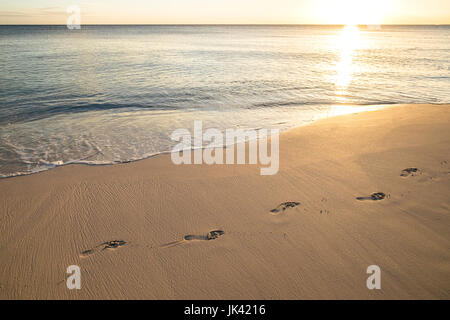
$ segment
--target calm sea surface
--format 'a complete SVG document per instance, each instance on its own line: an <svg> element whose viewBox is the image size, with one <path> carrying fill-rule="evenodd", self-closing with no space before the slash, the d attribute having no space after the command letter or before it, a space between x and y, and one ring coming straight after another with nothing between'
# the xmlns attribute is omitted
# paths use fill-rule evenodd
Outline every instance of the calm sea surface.
<svg viewBox="0 0 450 320"><path fill-rule="evenodd" d="M194 120L202 120L204 128L292 128L324 117L361 110L374 104L423 103L450 103L450 26L384 26L378 28L318 26L82 26L82 30L69 30L64 26L0 26L0 177L30 173L72 162L98 164L113 163L139 159L170 150L175 143L169 138L173 130L179 128L192 129Z"/></svg>

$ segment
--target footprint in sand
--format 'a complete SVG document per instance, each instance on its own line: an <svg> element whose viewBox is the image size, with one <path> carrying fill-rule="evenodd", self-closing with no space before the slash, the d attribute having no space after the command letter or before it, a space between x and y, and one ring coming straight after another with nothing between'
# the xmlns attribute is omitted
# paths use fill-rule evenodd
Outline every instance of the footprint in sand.
<svg viewBox="0 0 450 320"><path fill-rule="evenodd" d="M417 174L421 174L421 170L420 170L417 168L407 168L403 170L402 171L400 175L401 177L416 176Z"/></svg>
<svg viewBox="0 0 450 320"><path fill-rule="evenodd" d="M440 162L441 170L440 170L436 168L434 170L424 171L421 169L413 167L404 169L401 173L400 176L405 178L407 177L411 177L420 176L419 180L417 181L422 182L433 182L438 181L444 178L450 174L450 172L448 168L447 169L448 163L447 161L442 161Z"/></svg>
<svg viewBox="0 0 450 320"><path fill-rule="evenodd" d="M182 244L190 241L201 240L205 241L212 240L216 239L221 236L225 233L223 230L214 230L207 233L209 234L203 235L188 235L184 236L183 240L176 241L165 244L160 247L170 247Z"/></svg>
<svg viewBox="0 0 450 320"><path fill-rule="evenodd" d="M366 200L378 201L382 200L386 198L386 194L382 192L376 192L378 193L373 193L373 194L367 197L357 197L356 199L361 201Z"/></svg>
<svg viewBox="0 0 450 320"><path fill-rule="evenodd" d="M82 257L86 257L100 251L103 251L109 249L116 249L126 244L126 242L122 240L111 240L113 241L108 241L101 244L91 249L86 250L82 252L80 256Z"/></svg>
<svg viewBox="0 0 450 320"><path fill-rule="evenodd" d="M445 160L440 163L442 168L443 166L444 168L444 175L445 173L450 174L450 172L448 168L448 161Z"/></svg>
<svg viewBox="0 0 450 320"><path fill-rule="evenodd" d="M283 203L282 203L277 207L273 209L270 211L271 213L276 215L281 213L290 208L293 208L301 204L299 203L301 202L285 202Z"/></svg>

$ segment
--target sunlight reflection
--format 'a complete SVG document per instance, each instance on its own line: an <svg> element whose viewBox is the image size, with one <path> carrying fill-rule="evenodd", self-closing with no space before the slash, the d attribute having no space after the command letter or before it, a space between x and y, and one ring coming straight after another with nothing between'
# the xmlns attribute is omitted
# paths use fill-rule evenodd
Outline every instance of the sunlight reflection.
<svg viewBox="0 0 450 320"><path fill-rule="evenodd" d="M336 66L336 78L335 82L336 90L337 100L344 102L346 100L343 96L347 94L347 89L352 80L352 78L354 71L353 59L354 57L355 51L359 46L361 41L360 36L360 31L356 25L348 25L344 27L344 29L338 39L338 44L337 44L340 49L340 59Z"/></svg>
<svg viewBox="0 0 450 320"><path fill-rule="evenodd" d="M329 117L344 115L368 111L378 110L383 108L387 106L380 105L370 106L346 105L343 105L339 104L340 105L335 105L331 106L329 110L327 110L326 116Z"/></svg>

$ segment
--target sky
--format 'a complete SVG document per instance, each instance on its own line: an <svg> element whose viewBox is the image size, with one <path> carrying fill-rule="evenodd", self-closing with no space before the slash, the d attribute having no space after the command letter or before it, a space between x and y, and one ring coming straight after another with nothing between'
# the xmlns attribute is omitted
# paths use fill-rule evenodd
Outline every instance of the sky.
<svg viewBox="0 0 450 320"><path fill-rule="evenodd" d="M0 24L66 24L70 15L66 9L72 5L76 5L80 8L81 24L450 24L450 0L0 0Z"/></svg>

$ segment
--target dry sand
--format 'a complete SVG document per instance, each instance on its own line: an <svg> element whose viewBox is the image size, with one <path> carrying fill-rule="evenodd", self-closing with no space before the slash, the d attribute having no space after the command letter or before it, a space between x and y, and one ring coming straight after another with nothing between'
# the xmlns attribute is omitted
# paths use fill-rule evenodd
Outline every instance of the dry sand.
<svg viewBox="0 0 450 320"><path fill-rule="evenodd" d="M261 176L256 165L173 165L168 154L128 164L107 166L70 165L33 175L0 180L0 299L91 299L113 298L146 299L371 299L450 298L450 105L404 105L376 111L330 118L282 134L280 138L280 172L273 176ZM70 265L81 266L82 290L68 290L65 285L66 269ZM370 264L381 267L381 290L368 290L366 269ZM357 201L358 196L368 196L374 192L384 192L388 198L378 201ZM298 206L274 214L270 211L286 201L300 202ZM102 242L121 239L127 244L103 250ZM226 232L212 240L205 240L207 232L218 229ZM401 177L402 170L411 167L419 168L418 172ZM92 253L85 255L81 252L90 249ZM186 240L181 241L185 235L193 235Z"/></svg>

